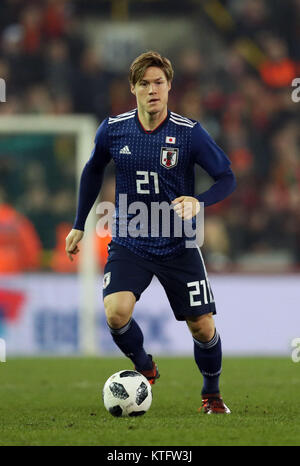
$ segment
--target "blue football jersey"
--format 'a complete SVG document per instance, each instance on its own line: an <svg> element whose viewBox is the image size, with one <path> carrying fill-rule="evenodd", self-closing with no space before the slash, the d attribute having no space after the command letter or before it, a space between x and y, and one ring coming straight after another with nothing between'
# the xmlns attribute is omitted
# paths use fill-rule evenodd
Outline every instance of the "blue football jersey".
<svg viewBox="0 0 300 466"><path fill-rule="evenodd" d="M171 227L170 234L166 237L162 235L161 225L156 231L156 225L151 225L150 219L145 219L147 234L146 236L142 219L139 228L144 232L138 236L130 234L130 223L139 211L130 211L129 206L139 206L135 203L141 202L148 207L149 217L153 203L170 203L176 198L182 196L195 196L201 201L201 195L195 195L194 188L194 164L198 164L216 181L220 175L229 171L230 161L202 126L198 122L169 111L165 120L153 131L146 131L139 120L137 108L120 115L106 118L98 128L95 140L95 146L88 164L100 169L113 159L115 165L116 179L115 224L113 238L115 242L144 257L152 259L156 257L162 258L176 255L184 250L186 238L174 236L172 215L178 215L171 211L170 223Z"/></svg>

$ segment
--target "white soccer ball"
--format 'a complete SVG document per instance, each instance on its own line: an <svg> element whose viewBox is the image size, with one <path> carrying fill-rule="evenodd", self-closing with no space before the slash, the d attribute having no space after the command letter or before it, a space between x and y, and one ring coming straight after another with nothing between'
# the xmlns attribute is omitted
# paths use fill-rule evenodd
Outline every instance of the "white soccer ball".
<svg viewBox="0 0 300 466"><path fill-rule="evenodd" d="M105 408L115 417L136 416L145 414L150 408L152 401L152 391L150 383L143 375L136 371L132 370L123 370L111 375L104 385L102 395Z"/></svg>

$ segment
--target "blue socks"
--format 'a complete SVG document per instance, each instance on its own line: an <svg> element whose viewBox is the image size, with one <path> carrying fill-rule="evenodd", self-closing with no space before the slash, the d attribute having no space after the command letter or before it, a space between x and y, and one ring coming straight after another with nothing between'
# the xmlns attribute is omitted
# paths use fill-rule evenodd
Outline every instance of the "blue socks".
<svg viewBox="0 0 300 466"><path fill-rule="evenodd" d="M194 342L194 354L195 360L203 377L203 382L202 395L219 393L219 379L221 372L222 359L222 355L221 340L219 335L216 330L214 336L210 341L206 342L202 342L193 338Z"/></svg>
<svg viewBox="0 0 300 466"><path fill-rule="evenodd" d="M214 336L209 342L202 342L194 338L194 357L200 371L203 376L203 382L202 395L219 393L219 378L221 373L222 357L221 339L216 330ZM144 340L142 331L134 319L132 317L126 325L119 329L114 329L109 327L113 340L119 348L134 364L138 371L152 370L152 359L145 351L143 347Z"/></svg>
<svg viewBox="0 0 300 466"><path fill-rule="evenodd" d="M119 348L127 357L131 359L135 366L137 371L152 370L152 360L149 356L145 351L143 347L144 340L142 331L136 322L132 317L128 323L124 326L118 329L114 329L109 327L111 334L114 341Z"/></svg>

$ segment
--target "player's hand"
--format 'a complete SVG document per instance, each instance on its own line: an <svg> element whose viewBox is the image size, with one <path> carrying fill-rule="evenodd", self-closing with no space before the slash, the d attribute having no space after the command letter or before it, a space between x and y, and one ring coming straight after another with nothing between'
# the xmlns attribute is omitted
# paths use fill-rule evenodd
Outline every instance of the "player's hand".
<svg viewBox="0 0 300 466"><path fill-rule="evenodd" d="M80 230L74 229L72 229L66 238L66 253L71 261L73 261L73 255L76 255L79 251L79 249L77 245L82 238L84 234L84 232Z"/></svg>
<svg viewBox="0 0 300 466"><path fill-rule="evenodd" d="M196 198L189 196L182 196L177 198L172 201L172 204L175 204L174 209L175 212L184 220L189 220L191 219L199 213L201 207L200 203Z"/></svg>

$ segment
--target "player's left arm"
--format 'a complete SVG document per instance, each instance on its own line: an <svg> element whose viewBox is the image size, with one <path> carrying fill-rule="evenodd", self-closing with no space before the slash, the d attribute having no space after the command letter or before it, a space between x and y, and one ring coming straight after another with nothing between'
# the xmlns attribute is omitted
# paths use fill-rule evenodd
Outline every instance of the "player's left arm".
<svg viewBox="0 0 300 466"><path fill-rule="evenodd" d="M205 207L212 205L223 200L231 194L236 189L236 179L231 167L231 162L224 152L216 143L205 129L198 122L192 130L191 150L194 162L201 166L213 179L215 182L208 190L195 196L198 201L203 202Z"/></svg>
<svg viewBox="0 0 300 466"><path fill-rule="evenodd" d="M221 201L231 194L236 187L236 179L230 167L230 161L224 152L215 142L207 132L198 122L192 130L191 151L193 161L199 165L214 179L215 183L206 191L193 197L189 196L182 196L177 198L172 201L175 205L174 209L183 220L188 220L195 216L200 210L200 202L203 202L205 207Z"/></svg>

